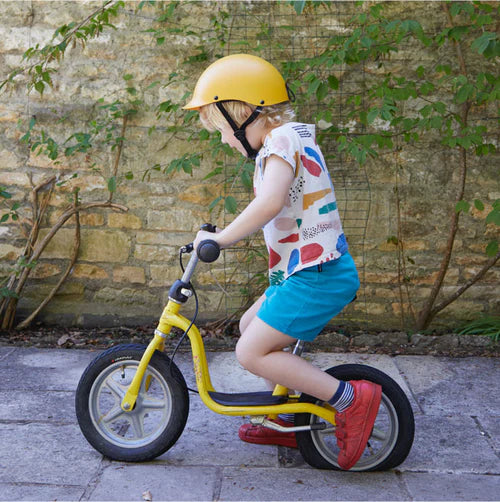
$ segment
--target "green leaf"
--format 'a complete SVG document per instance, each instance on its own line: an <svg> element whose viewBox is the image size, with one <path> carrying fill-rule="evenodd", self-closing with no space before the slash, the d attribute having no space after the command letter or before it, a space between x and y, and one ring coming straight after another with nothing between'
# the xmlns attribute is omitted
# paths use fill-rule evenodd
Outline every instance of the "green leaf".
<svg viewBox="0 0 500 502"><path fill-rule="evenodd" d="M126 81L133 79L133 75L131 74L125 74L124 76L123 74L123 79Z"/></svg>
<svg viewBox="0 0 500 502"><path fill-rule="evenodd" d="M493 240L487 245L486 250L486 252L487 256L492 257L496 256L499 251L499 245L497 240Z"/></svg>
<svg viewBox="0 0 500 502"><path fill-rule="evenodd" d="M472 84L465 84L459 89L456 95L456 101L458 104L462 104L466 102L472 95L474 91L474 88Z"/></svg>
<svg viewBox="0 0 500 502"><path fill-rule="evenodd" d="M237 210L237 203L236 199L232 196L227 196L225 199L225 203L224 203L226 211L231 214L235 214Z"/></svg>
<svg viewBox="0 0 500 502"><path fill-rule="evenodd" d="M376 119L379 114L380 110L377 108L373 108L368 112L367 117L367 123L370 124Z"/></svg>
<svg viewBox="0 0 500 502"><path fill-rule="evenodd" d="M131 180L134 179L134 175L132 171L127 171L129 172L125 173L125 177L127 180Z"/></svg>
<svg viewBox="0 0 500 502"><path fill-rule="evenodd" d="M436 102L432 104L434 110L440 114L443 115L446 113L446 106L444 103L440 102Z"/></svg>
<svg viewBox="0 0 500 502"><path fill-rule="evenodd" d="M109 192L113 193L114 192L116 191L117 185L116 178L117 177L113 176L108 179L107 185Z"/></svg>
<svg viewBox="0 0 500 502"><path fill-rule="evenodd" d="M484 205L482 201L478 199L474 200L474 205L477 210L482 211L483 211L485 206Z"/></svg>
<svg viewBox="0 0 500 502"><path fill-rule="evenodd" d="M330 87L330 88L334 90L338 90L339 88L339 81L335 75L330 75L328 78L328 84Z"/></svg>
<svg viewBox="0 0 500 502"><path fill-rule="evenodd" d="M467 201L461 200L455 205L455 210L457 213L462 212L463 212L467 213L470 209L471 206L470 205Z"/></svg>
<svg viewBox="0 0 500 502"><path fill-rule="evenodd" d="M483 54L488 47L491 41L495 41L497 37L495 33L490 32L486 32L472 42L471 48L479 53L479 54Z"/></svg>
<svg viewBox="0 0 500 502"><path fill-rule="evenodd" d="M316 92L316 96L318 100L318 101L322 101L328 94L329 90L329 86L326 83L322 82L321 82Z"/></svg>
<svg viewBox="0 0 500 502"><path fill-rule="evenodd" d="M223 198L222 196L219 196L210 203L209 207L209 211L211 212Z"/></svg>
<svg viewBox="0 0 500 502"><path fill-rule="evenodd" d="M36 91L43 95L44 89L45 89L45 85L43 81L37 81L34 86Z"/></svg>
<svg viewBox="0 0 500 502"><path fill-rule="evenodd" d="M500 211L499 209L494 207L492 211L487 215L486 220L486 224L494 224L498 226L500 226Z"/></svg>
<svg viewBox="0 0 500 502"><path fill-rule="evenodd" d="M289 4L292 5L296 13L296 14L301 15L304 10L306 4L306 0L292 0L294 1L290 1Z"/></svg>
<svg viewBox="0 0 500 502"><path fill-rule="evenodd" d="M207 140L210 138L210 134L206 129L202 129L199 133L199 139L203 141Z"/></svg>

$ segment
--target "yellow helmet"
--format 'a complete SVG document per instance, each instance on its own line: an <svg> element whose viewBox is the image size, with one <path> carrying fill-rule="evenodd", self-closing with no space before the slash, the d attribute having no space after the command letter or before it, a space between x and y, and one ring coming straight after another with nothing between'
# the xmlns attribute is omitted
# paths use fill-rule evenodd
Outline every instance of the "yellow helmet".
<svg viewBox="0 0 500 502"><path fill-rule="evenodd" d="M287 86L280 72L270 63L259 57L246 54L235 54L218 59L206 69L199 78L191 100L182 108L195 110L205 105L230 100L242 101L257 106L268 106L288 101L289 97Z"/></svg>

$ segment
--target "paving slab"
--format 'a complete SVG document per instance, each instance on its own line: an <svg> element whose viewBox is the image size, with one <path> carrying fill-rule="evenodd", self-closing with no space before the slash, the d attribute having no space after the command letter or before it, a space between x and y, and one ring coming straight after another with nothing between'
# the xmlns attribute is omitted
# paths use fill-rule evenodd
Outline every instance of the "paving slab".
<svg viewBox="0 0 500 502"><path fill-rule="evenodd" d="M481 431L486 437L499 457L500 459L500 415L494 416L488 416L483 414L479 417L476 417L476 420Z"/></svg>
<svg viewBox="0 0 500 502"><path fill-rule="evenodd" d="M308 500L348 501L371 500L408 500L404 488L398 480L395 472L381 473L366 473L361 476L351 473L310 469L257 469L249 470L242 468L226 468L223 472L223 477L219 500L275 501Z"/></svg>
<svg viewBox="0 0 500 502"><path fill-rule="evenodd" d="M122 464L114 462L104 468L94 489L87 500L96 501L144 501L143 494L149 492L153 501L212 500L216 486L218 477L217 468L201 466L191 467L179 467L160 465L154 463L136 464Z"/></svg>
<svg viewBox="0 0 500 502"><path fill-rule="evenodd" d="M0 390L22 390L26 389L37 390L59 390L74 391L85 368L93 358L97 356L98 352L77 350L57 350L29 348L21 350L17 349L2 359L3 377L0 381Z"/></svg>
<svg viewBox="0 0 500 502"><path fill-rule="evenodd" d="M174 446L156 460L169 465L211 465L215 466L232 465L244 465L256 467L278 467L278 455L277 448L273 446L257 446L241 442L238 438L238 428L246 422L245 418L219 415L206 408L199 397L195 395L190 398L190 410L185 430ZM236 442L239 446L234 448Z"/></svg>
<svg viewBox="0 0 500 502"><path fill-rule="evenodd" d="M92 473L96 472L102 460L102 456L92 449L84 439L76 425L69 425L21 422L14 422L0 423L0 442L3 454L0 458L0 482L15 483L29 483L68 485L86 485Z"/></svg>
<svg viewBox="0 0 500 502"><path fill-rule="evenodd" d="M184 433L171 449L153 462L142 464L128 464L107 460L90 447L80 432L74 413L74 395L78 381L86 366L100 351L0 347L0 445L0 500L111 500L116 501L143 500L142 494L149 490L154 501L171 500L499 500L500 487L500 396L489 384L499 380L499 361L492 358L466 358L460 359L420 356L396 356L353 354L309 353L305 356L322 368L344 363L365 363L387 372L406 390L416 414L416 433L414 446L408 458L398 469L382 473L356 473L316 470L307 465L296 450L243 443L237 439L237 431L245 418L218 415L205 408L196 394L190 394L190 412ZM232 352L207 354L212 380L216 389L222 392L265 389L265 382L240 368ZM192 361L189 352L176 354L175 360L190 387L195 387Z"/></svg>
<svg viewBox="0 0 500 502"><path fill-rule="evenodd" d="M474 500L487 501L498 501L500 498L500 480L498 476L462 474L458 476L451 473L403 473L402 478L411 496L411 500L420 501L452 501L459 500L470 501Z"/></svg>
<svg viewBox="0 0 500 502"><path fill-rule="evenodd" d="M409 383L418 402L425 414L430 415L456 415L461 412L476 416L487 415L493 415L500 416L500 393L497 388L487 383L500 382L500 360L493 358L481 358L477 357L459 358L437 357L401 356L397 358L398 366Z"/></svg>
<svg viewBox="0 0 500 502"><path fill-rule="evenodd" d="M68 486L41 484L20 484L0 483L0 499L5 502L10 501L56 501L60 502L67 501L79 501L85 493L85 486Z"/></svg>
<svg viewBox="0 0 500 502"><path fill-rule="evenodd" d="M0 393L0 402L3 404L0 407L0 420L5 420L42 421L62 423L76 423L74 407L75 391L19 390L11 390L13 391L2 390Z"/></svg>
<svg viewBox="0 0 500 502"><path fill-rule="evenodd" d="M466 415L448 416L421 416L415 416L416 428L414 446L404 463L398 468L402 471L437 472L453 472L458 474L469 473L500 475L500 460L487 438L481 432L474 418Z"/></svg>

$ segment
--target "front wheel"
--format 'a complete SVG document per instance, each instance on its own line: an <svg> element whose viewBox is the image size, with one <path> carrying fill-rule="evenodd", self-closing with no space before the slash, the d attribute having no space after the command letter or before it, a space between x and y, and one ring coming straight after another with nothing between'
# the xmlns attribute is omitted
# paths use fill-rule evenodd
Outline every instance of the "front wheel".
<svg viewBox="0 0 500 502"><path fill-rule="evenodd" d="M140 462L154 459L169 449L177 440L185 427L189 410L189 397L185 380L176 365L163 353L156 351L147 367L134 409L128 413L121 409L121 403L133 379L146 346L131 344L113 347L104 352L91 362L83 374L77 387L75 403L77 419L82 432L90 444L102 454L114 460Z"/></svg>
<svg viewBox="0 0 500 502"><path fill-rule="evenodd" d="M396 382L386 374L369 366L354 364L348 364L329 368L326 372L337 379L346 381L353 380L366 380L382 385L382 396L381 403L372 433L363 454L351 471L378 471L391 469L402 463L407 456L412 446L414 435L414 418L412 408L405 394ZM305 461L315 468L340 470L337 460L339 451L334 433L334 427L329 424L325 429L300 432L296 434L298 447ZM324 422L320 417L310 414L296 414L295 419L295 425L314 425ZM321 404L316 398L303 394L298 401Z"/></svg>

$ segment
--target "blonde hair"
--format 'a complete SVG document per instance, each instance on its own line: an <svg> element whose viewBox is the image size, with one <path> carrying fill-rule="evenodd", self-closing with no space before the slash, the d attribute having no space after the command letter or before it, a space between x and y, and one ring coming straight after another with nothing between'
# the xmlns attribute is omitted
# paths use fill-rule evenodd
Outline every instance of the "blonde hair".
<svg viewBox="0 0 500 502"><path fill-rule="evenodd" d="M289 101L277 104L263 107L261 112L256 120L256 124L260 122L262 126L277 127L285 123L295 120L295 112ZM204 128L212 132L221 129L228 123L214 102L204 106L199 109L201 122ZM242 125L254 110L257 107L242 101L224 101L225 108L238 126Z"/></svg>

